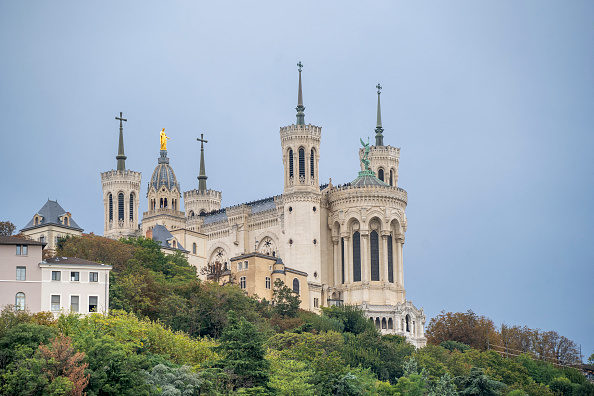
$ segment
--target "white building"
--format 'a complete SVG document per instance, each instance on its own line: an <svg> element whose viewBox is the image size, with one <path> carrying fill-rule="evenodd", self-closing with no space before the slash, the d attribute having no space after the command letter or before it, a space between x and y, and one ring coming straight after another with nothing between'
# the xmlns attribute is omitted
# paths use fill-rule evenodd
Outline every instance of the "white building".
<svg viewBox="0 0 594 396"><path fill-rule="evenodd" d="M407 221L405 213L408 193L397 185L400 149L383 143L379 84L375 144L360 150L362 169L353 181L336 186L331 183L320 185L318 166L321 154L322 127L305 123L300 63L296 123L280 128L279 133L284 170L284 187L281 195L221 209L222 192L206 189L203 143L207 142L202 138L199 189L183 192L185 212L180 210L182 194L165 149L161 150L157 165L150 180L147 193L149 200L148 211L143 213L142 228L136 235L146 235L157 225L163 225L175 235L176 230L190 230L203 238L205 251L197 252L207 263L225 266L231 264L231 259L250 253L258 253L281 258L286 265L307 275L308 309L318 311L320 307L339 304L352 304L360 306L383 333L405 335L415 346L423 346L427 342L424 336L425 314L405 298L403 250ZM135 171L127 185L135 186ZM113 235L106 221L105 236ZM123 143L120 139L121 150L119 156L123 156ZM130 224L128 230L133 233L134 225ZM106 205L106 218L111 214ZM122 189L124 195L130 192Z"/></svg>
<svg viewBox="0 0 594 396"><path fill-rule="evenodd" d="M85 314L92 312L107 313L109 305L109 274L111 266L76 258L57 257L42 261L42 249L46 243L13 237L0 236L0 306L14 304L17 310L26 308L32 312L50 311L55 313L64 312L74 312Z"/></svg>

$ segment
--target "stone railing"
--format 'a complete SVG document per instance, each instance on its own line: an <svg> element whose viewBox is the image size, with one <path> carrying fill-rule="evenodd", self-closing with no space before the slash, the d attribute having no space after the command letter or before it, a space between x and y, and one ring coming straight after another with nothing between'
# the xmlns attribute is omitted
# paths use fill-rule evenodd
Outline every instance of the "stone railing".
<svg viewBox="0 0 594 396"><path fill-rule="evenodd" d="M185 212L178 211L167 208L156 208L158 209L150 210L147 212L143 212L143 217L152 216L162 214L172 215L174 216L185 217Z"/></svg>

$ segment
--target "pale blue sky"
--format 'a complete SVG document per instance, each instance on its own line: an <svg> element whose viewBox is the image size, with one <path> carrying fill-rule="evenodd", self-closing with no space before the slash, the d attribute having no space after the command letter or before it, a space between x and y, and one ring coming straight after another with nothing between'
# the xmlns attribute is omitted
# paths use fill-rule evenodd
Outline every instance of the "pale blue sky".
<svg viewBox="0 0 594 396"><path fill-rule="evenodd" d="M143 173L141 211L147 210L146 185L159 156L158 133L163 126L170 137L169 156L183 190L196 188L200 149L195 137L205 133L208 186L222 191L225 207L282 193L282 165L278 128L295 122L297 61L302 61L306 122L323 127L320 168L321 180L345 183L357 177L359 137L374 137L376 97L375 84L381 82L385 143L401 148L399 186L409 191L408 228L404 250L406 295L431 318L441 311L474 311L500 322L557 331L582 345L586 357L594 351L594 243L594 159L594 3L590 1L443 1L159 2L155 1L45 2L0 0L0 102L4 163L0 219L11 220L21 229L48 198L57 200L87 232L103 233L100 172L116 168L118 113L124 111L127 167Z"/></svg>

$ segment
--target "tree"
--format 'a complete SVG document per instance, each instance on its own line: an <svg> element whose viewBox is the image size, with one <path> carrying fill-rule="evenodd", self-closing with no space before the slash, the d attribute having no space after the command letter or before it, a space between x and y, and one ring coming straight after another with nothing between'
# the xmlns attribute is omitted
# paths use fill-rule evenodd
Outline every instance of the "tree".
<svg viewBox="0 0 594 396"><path fill-rule="evenodd" d="M283 281L277 278L274 283L274 287L272 301L272 309L274 313L283 317L296 317L301 301L298 294L285 285Z"/></svg>
<svg viewBox="0 0 594 396"><path fill-rule="evenodd" d="M361 334L367 332L377 332L377 330L372 322L366 318L363 312L358 306L346 305L341 307L335 306L325 308L322 308L323 314L331 318L335 318L341 321L343 324L345 332L349 332L355 334Z"/></svg>
<svg viewBox="0 0 594 396"><path fill-rule="evenodd" d="M61 388L65 384L69 385L68 396L82 396L83 392L89 381L90 374L84 374L85 369L88 367L88 363L82 363L86 354L79 352L75 352L71 344L71 338L60 335L50 341L49 347L42 343L39 347L38 352L39 357L44 361L43 371L50 384L57 380Z"/></svg>
<svg viewBox="0 0 594 396"><path fill-rule="evenodd" d="M206 279L223 285L228 284L235 284L235 277L228 268L226 264L216 262L214 263L209 263L205 266L200 269L200 274L206 276Z"/></svg>
<svg viewBox="0 0 594 396"><path fill-rule="evenodd" d="M588 359L588 363L594 365L594 352L593 352Z"/></svg>
<svg viewBox="0 0 594 396"><path fill-rule="evenodd" d="M268 387L270 363L265 358L265 350L263 345L264 341L254 325L247 321L244 317L238 318L234 311L229 311L227 327L224 330L219 341L220 345L214 349L223 356L221 359L215 363L215 366L230 370L234 376L231 380L233 389L259 387L257 386Z"/></svg>
<svg viewBox="0 0 594 396"><path fill-rule="evenodd" d="M488 376L484 374L484 368L473 367L468 377L461 378L457 379L462 390L459 395L488 396L495 396L500 395L499 390L506 387L504 383L497 381L491 380Z"/></svg>
<svg viewBox="0 0 594 396"><path fill-rule="evenodd" d="M182 366L178 368L171 368L159 363L147 375L147 382L152 386L154 391L166 395L215 395L219 394L215 392L213 383L204 377L203 373L194 373L189 366Z"/></svg>
<svg viewBox="0 0 594 396"><path fill-rule="evenodd" d="M456 313L446 313L442 311L441 314L431 320L427 326L426 334L429 344L438 345L442 342L451 340L466 344L473 348L481 350L486 350L489 343L492 344L500 345L499 335L495 328L493 321L483 316L480 317L471 310L464 313L460 312Z"/></svg>
<svg viewBox="0 0 594 396"><path fill-rule="evenodd" d="M16 227L12 222L8 221L4 221L0 222L0 236L12 236L16 228Z"/></svg>

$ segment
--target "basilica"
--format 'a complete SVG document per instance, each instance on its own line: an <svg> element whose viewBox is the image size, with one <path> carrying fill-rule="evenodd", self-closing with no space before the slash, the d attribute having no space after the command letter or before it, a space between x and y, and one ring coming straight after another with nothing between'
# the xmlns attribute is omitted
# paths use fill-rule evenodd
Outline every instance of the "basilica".
<svg viewBox="0 0 594 396"><path fill-rule="evenodd" d="M406 299L404 284L403 247L407 225L405 210L407 203L407 192L398 186L399 148L384 144L380 101L381 87L378 83L377 123L375 130L375 146L361 140L362 147L359 151L361 171L351 182L340 185L319 184L319 167L322 128L305 122L301 77L303 66L299 63L298 101L295 124L281 127L279 133L284 170L284 183L282 194L252 202L221 208L222 192L207 188L204 158L204 139L201 135L201 158L198 190L182 191L167 157L167 135L161 130L161 150L147 188L148 208L140 215L141 173L125 168L123 126L124 119L120 112L119 146L116 169L101 173L104 205L104 236L111 238L142 235L160 242L165 254L181 251L196 268L221 268L248 293L264 297L270 293L274 280L279 278L301 296L302 308L317 312L321 307L347 304L359 306L382 333L404 335L414 346L421 347L427 343L424 333L425 313Z"/></svg>

